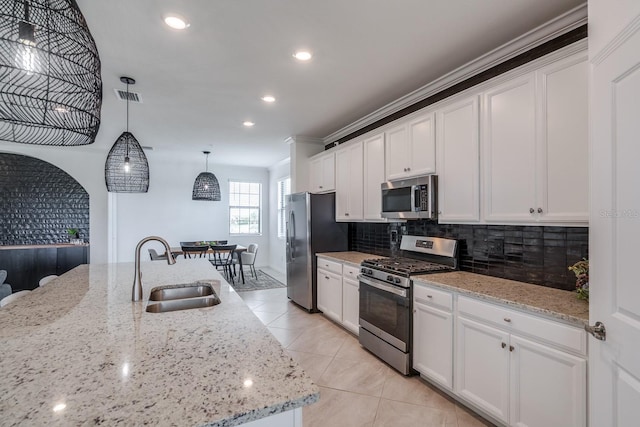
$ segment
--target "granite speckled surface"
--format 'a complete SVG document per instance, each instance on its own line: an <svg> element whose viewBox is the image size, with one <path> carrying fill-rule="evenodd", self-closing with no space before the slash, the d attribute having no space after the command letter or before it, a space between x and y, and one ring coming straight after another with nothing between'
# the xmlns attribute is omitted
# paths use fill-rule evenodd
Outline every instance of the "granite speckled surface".
<svg viewBox="0 0 640 427"><path fill-rule="evenodd" d="M173 267L161 262L142 262L144 301L131 303L133 264L93 264L80 266L62 276L55 285L40 288L0 310L0 412L2 425L49 425L122 424L234 426L313 403L319 399L319 389L297 363L288 356L282 347L206 259L179 260ZM210 282L223 302L213 307L157 314L145 312L150 288L161 285L188 283L196 281Z"/></svg>
<svg viewBox="0 0 640 427"><path fill-rule="evenodd" d="M343 252L334 252L318 253L315 255L335 260L339 262L348 263L354 266L359 267L362 261L367 259L384 258L382 256L353 251L347 251Z"/></svg>
<svg viewBox="0 0 640 427"><path fill-rule="evenodd" d="M466 272L449 272L411 276L416 280L478 298L507 305L511 307L543 315L571 323L581 327L589 322L589 302L577 299L576 293L552 288Z"/></svg>

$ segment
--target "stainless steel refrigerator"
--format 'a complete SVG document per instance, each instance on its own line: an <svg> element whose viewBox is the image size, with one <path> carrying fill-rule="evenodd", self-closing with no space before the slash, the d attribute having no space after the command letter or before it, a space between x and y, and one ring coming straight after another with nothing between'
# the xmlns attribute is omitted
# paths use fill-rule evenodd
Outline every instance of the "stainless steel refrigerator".
<svg viewBox="0 0 640 427"><path fill-rule="evenodd" d="M316 253L348 250L348 224L335 222L335 197L334 193L326 194L314 194L303 192L288 195L286 201L286 249L287 271L287 295L291 300L309 311L317 311Z"/></svg>

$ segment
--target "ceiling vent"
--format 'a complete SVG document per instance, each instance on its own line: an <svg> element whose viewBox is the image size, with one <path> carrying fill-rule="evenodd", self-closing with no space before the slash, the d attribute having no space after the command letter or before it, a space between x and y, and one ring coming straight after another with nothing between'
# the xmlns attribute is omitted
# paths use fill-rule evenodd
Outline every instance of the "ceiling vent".
<svg viewBox="0 0 640 427"><path fill-rule="evenodd" d="M140 94L135 92L118 89L114 89L114 93L115 92L118 99L123 101L127 101L127 100L133 103L142 103L142 99Z"/></svg>

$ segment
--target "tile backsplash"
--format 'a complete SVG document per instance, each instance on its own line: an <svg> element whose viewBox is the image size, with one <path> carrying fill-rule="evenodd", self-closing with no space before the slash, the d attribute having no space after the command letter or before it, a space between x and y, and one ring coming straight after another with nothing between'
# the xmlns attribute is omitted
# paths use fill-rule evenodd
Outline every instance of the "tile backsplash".
<svg viewBox="0 0 640 427"><path fill-rule="evenodd" d="M407 234L451 238L460 240L459 258L461 270L567 290L575 290L575 276L567 267L583 258L588 258L588 227L519 226L503 225L459 225L449 224L441 225L431 221L420 220L403 223L380 224L376 223L352 223L350 229L350 250L391 257L399 249L400 235Z"/></svg>

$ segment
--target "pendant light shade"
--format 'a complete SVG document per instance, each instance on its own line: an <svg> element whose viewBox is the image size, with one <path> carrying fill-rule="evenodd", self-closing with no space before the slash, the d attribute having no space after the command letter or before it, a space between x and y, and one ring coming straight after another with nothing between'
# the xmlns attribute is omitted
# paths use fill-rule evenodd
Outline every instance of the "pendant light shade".
<svg viewBox="0 0 640 427"><path fill-rule="evenodd" d="M127 130L121 134L112 147L107 157L105 165L105 179L108 192L133 193L147 193L149 185L149 168L147 159L142 148L133 134L129 132L128 128L129 116L129 94L128 85L135 84L135 80L129 77L121 77L120 80L127 85Z"/></svg>
<svg viewBox="0 0 640 427"><path fill-rule="evenodd" d="M0 0L0 140L38 145L75 146L93 143L99 128L102 97L101 65L95 42L77 5L75 0Z"/></svg>
<svg viewBox="0 0 640 427"><path fill-rule="evenodd" d="M221 200L221 196L220 187L217 179L213 173L208 172L208 156L211 152L206 151L202 152L206 155L206 171L199 174L194 183L192 195L192 200L219 201Z"/></svg>

